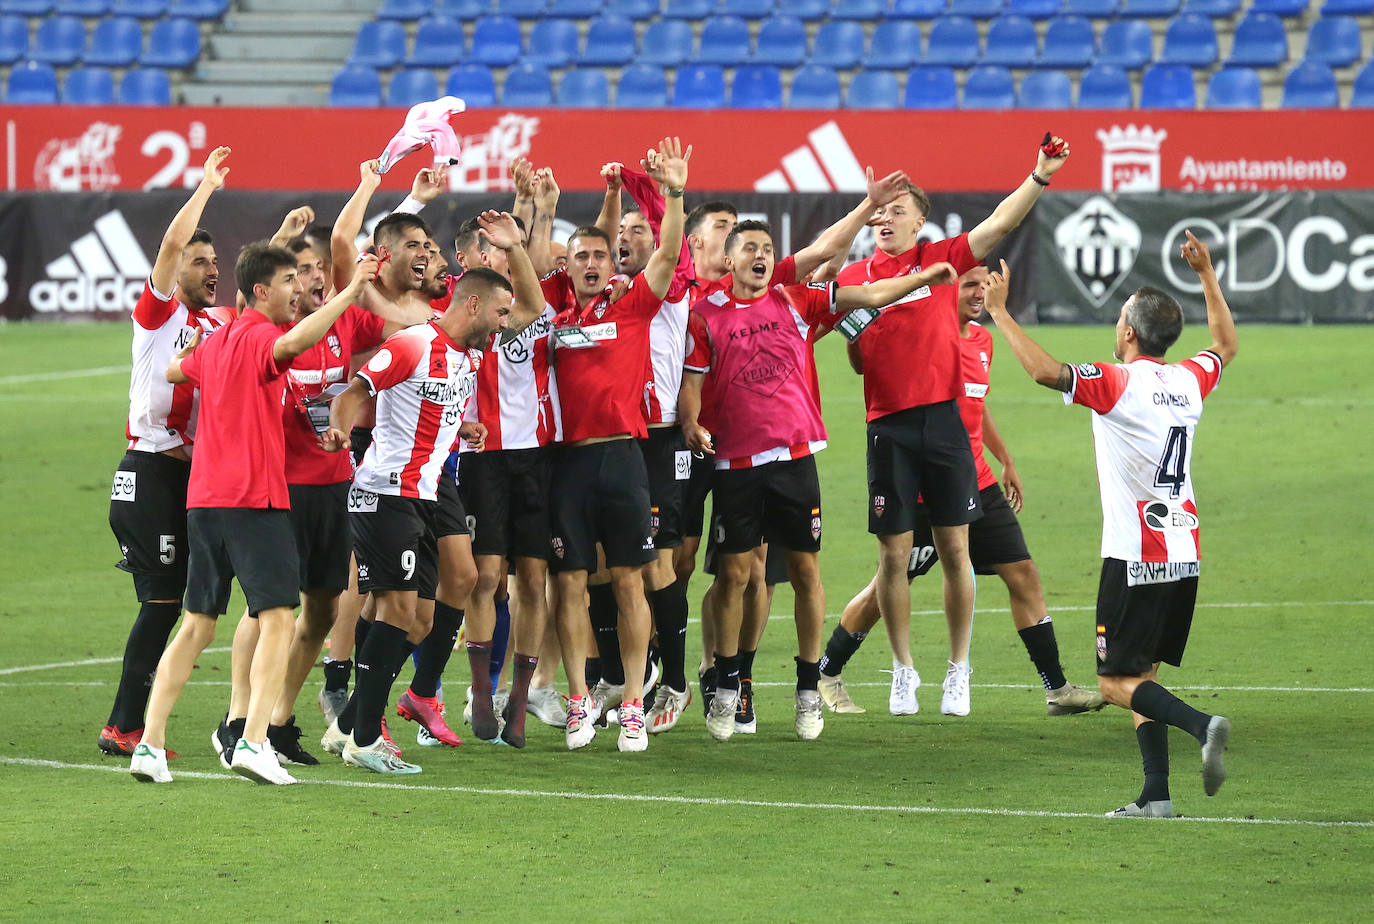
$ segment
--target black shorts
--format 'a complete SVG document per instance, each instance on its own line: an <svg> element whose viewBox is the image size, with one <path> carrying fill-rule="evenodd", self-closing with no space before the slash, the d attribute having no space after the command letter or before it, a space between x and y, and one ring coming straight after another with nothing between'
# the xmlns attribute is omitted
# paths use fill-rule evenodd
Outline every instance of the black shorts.
<svg viewBox="0 0 1374 924"><path fill-rule="evenodd" d="M534 448L460 454L458 489L472 522L473 554L548 559L551 533L549 499L552 448Z"/></svg>
<svg viewBox="0 0 1374 924"><path fill-rule="evenodd" d="M748 552L765 541L786 550L818 553L821 542L821 508L819 480L814 455L801 458L774 462L743 469L718 469L715 473L712 529L718 553L731 554Z"/></svg>
<svg viewBox="0 0 1374 924"><path fill-rule="evenodd" d="M187 514L189 554L185 610L214 617L225 614L230 599L231 579L237 579L251 614L278 607L295 608L299 602L299 566L294 533L289 511L280 509L236 508L193 508Z"/></svg>
<svg viewBox="0 0 1374 924"><path fill-rule="evenodd" d="M1128 577L1136 569L1160 571L1181 566L1131 563L1109 558L1103 561L1097 601L1097 674L1108 676L1134 676L1147 673L1157 661L1180 667L1190 630L1198 584L1195 567L1190 576L1159 583L1139 583L1130 587Z"/></svg>
<svg viewBox="0 0 1374 924"><path fill-rule="evenodd" d="M472 530L470 519L466 511L455 479L448 472L440 472L436 493L438 507L435 522L435 540L457 535L470 535Z"/></svg>
<svg viewBox="0 0 1374 924"><path fill-rule="evenodd" d="M968 540L969 555L976 575L995 575L997 566L1031 559L1018 519L1006 499L999 483L994 483L980 491L980 501L984 515L969 525ZM917 506L912 553L908 568L908 581L928 572L938 560L931 528L924 504Z"/></svg>
<svg viewBox="0 0 1374 924"><path fill-rule="evenodd" d="M606 567L640 566L654 560L656 555L651 531L648 478L642 453L634 440L624 439L592 444L559 447L554 455L551 491L552 530L550 566L555 571L595 570L597 565L596 545L603 546Z"/></svg>
<svg viewBox="0 0 1374 924"><path fill-rule="evenodd" d="M689 479L684 489L682 534L687 537L702 537L705 521L705 502L711 491L714 477L714 458L703 453L693 452L691 458L691 467Z"/></svg>
<svg viewBox="0 0 1374 924"><path fill-rule="evenodd" d="M981 515L976 471L968 436L954 400L904 410L872 421L867 425L867 465L870 502L868 532L879 535L898 534L915 529L917 497L923 497L931 524L939 526L955 526L972 522Z"/></svg>
<svg viewBox="0 0 1374 924"><path fill-rule="evenodd" d="M435 599L438 570L436 533L439 504L433 501L367 492L356 487L350 488L348 510L354 538L354 552L357 563L359 592L416 591L422 599Z"/></svg>
<svg viewBox="0 0 1374 924"><path fill-rule="evenodd" d="M780 545L768 544L765 562L765 584L769 586L789 583L790 579L787 567L786 550ZM708 537L703 559L703 572L715 577L717 571L717 551L714 539L714 529Z"/></svg>
<svg viewBox="0 0 1374 924"><path fill-rule="evenodd" d="M682 545L684 509L686 489L691 477L692 453L686 448L685 439L680 429L674 426L649 429L649 437L638 441L644 456L649 483L651 514L651 527L656 549L675 548Z"/></svg>
<svg viewBox="0 0 1374 924"><path fill-rule="evenodd" d="M123 555L117 567L132 574L138 602L182 600L186 588L188 551L186 525L187 487L191 463L159 453L130 450L123 457L112 481L109 523Z"/></svg>
<svg viewBox="0 0 1374 924"><path fill-rule="evenodd" d="M352 537L347 510L350 481L331 484L289 484L290 512L299 562L299 589L303 592L322 592L339 593L348 587L352 549Z"/></svg>
<svg viewBox="0 0 1374 924"><path fill-rule="evenodd" d="M373 427L354 426L350 432L350 448L355 468L360 465L365 454L372 441Z"/></svg>

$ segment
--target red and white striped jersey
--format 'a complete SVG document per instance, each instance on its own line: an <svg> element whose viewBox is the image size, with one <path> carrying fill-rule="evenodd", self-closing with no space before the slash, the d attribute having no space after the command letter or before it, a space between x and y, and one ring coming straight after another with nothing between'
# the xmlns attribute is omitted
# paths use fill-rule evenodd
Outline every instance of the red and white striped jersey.
<svg viewBox="0 0 1374 924"><path fill-rule="evenodd" d="M649 425L675 423L677 419L677 403L682 379L690 290L674 286L650 324L650 346L653 387L648 394Z"/></svg>
<svg viewBox="0 0 1374 924"><path fill-rule="evenodd" d="M198 326L205 334L233 319L234 311L227 308L209 308L204 311L192 312L172 295L163 295L155 290L148 280L133 312L132 365L129 393L130 408L126 424L127 449L151 452L160 452L194 442L200 392L190 383L172 384L166 381L166 370L173 356L188 344Z"/></svg>
<svg viewBox="0 0 1374 924"><path fill-rule="evenodd" d="M377 398L376 420L371 443L353 479L358 488L375 493L435 500L440 470L456 442L466 408L476 389L476 372L467 350L454 343L434 322L403 329L386 340L358 374Z"/></svg>
<svg viewBox="0 0 1374 924"><path fill-rule="evenodd" d="M1083 405L1095 411L1092 421L1103 518L1102 557L1132 562L1195 563L1199 560L1199 522L1191 478L1191 458L1194 433L1205 397L1217 386L1222 370L1221 358L1208 350L1182 362L1168 365L1145 357L1119 365L1085 363L1073 367L1073 384L1064 401Z"/></svg>
<svg viewBox="0 0 1374 924"><path fill-rule="evenodd" d="M546 304L543 313L506 344L501 344L499 331L482 352L477 371L477 400L469 405L465 419L481 421L487 428L485 451L537 448L555 441L557 429L557 418L550 378L550 336L555 310Z"/></svg>

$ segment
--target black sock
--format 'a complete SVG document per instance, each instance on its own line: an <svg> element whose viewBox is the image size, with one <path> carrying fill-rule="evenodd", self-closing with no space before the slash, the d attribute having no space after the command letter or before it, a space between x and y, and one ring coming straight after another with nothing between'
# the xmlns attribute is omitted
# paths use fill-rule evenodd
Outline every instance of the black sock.
<svg viewBox="0 0 1374 924"><path fill-rule="evenodd" d="M738 690L740 686L740 677L739 656L725 656L717 652L715 655L716 683L716 690Z"/></svg>
<svg viewBox="0 0 1374 924"><path fill-rule="evenodd" d="M418 653L410 689L415 696L428 698L436 695L442 675L451 655L463 621L465 611L436 600L432 627L429 633L417 649Z"/></svg>
<svg viewBox="0 0 1374 924"><path fill-rule="evenodd" d="M594 687L601 678L601 674L600 661L599 657L590 657L586 659L584 667L584 680L588 688Z"/></svg>
<svg viewBox="0 0 1374 924"><path fill-rule="evenodd" d="M1058 647L1052 623L1047 616L1045 621L1017 631L1047 691L1060 688L1067 682L1060 663Z"/></svg>
<svg viewBox="0 0 1374 924"><path fill-rule="evenodd" d="M757 650L750 650L740 649L738 653L741 682L747 682L752 683L752 668Z"/></svg>
<svg viewBox="0 0 1374 924"><path fill-rule="evenodd" d="M354 649L355 655L362 650L373 623L359 617L355 625L355 630Z"/></svg>
<svg viewBox="0 0 1374 924"><path fill-rule="evenodd" d="M649 593L657 635L663 673L662 681L675 691L685 691L687 687L685 668L685 655L688 609L687 586L685 581L679 580L663 588Z"/></svg>
<svg viewBox="0 0 1374 924"><path fill-rule="evenodd" d="M357 652L355 694L357 700L353 731L354 741L360 747L368 747L380 737L382 720L389 698L392 683L407 655L406 631L398 627L377 621L368 633L365 646Z"/></svg>
<svg viewBox="0 0 1374 924"><path fill-rule="evenodd" d="M797 691L817 691L820 673L819 662L812 662L804 661L799 657L795 657L797 681L796 686Z"/></svg>
<svg viewBox="0 0 1374 924"><path fill-rule="evenodd" d="M1170 799L1169 786L1168 726L1162 722L1148 721L1136 727L1138 743L1142 756L1142 765L1144 773L1144 787L1136 804L1143 808L1147 801L1162 801Z"/></svg>
<svg viewBox="0 0 1374 924"><path fill-rule="evenodd" d="M601 678L611 685L621 685L625 683L623 664L620 655L617 627L618 610L612 585L608 583L588 586L589 602L589 617L594 631L599 657Z"/></svg>
<svg viewBox="0 0 1374 924"><path fill-rule="evenodd" d="M336 660L327 658L324 662L325 688L327 692L347 691L354 663L350 660Z"/></svg>
<svg viewBox="0 0 1374 924"><path fill-rule="evenodd" d="M346 735L353 731L357 707L357 686L355 682L354 688L347 702L337 718L337 724L340 732Z"/></svg>
<svg viewBox="0 0 1374 924"><path fill-rule="evenodd" d="M867 636L868 632L850 632L841 625L837 625L833 631L819 662L819 671L829 677L839 676L848 662L857 651Z"/></svg>
<svg viewBox="0 0 1374 924"><path fill-rule="evenodd" d="M1155 681L1145 681L1138 685L1131 698L1131 710L1149 719L1182 729L1195 737L1200 744L1206 741L1207 727L1212 717L1189 706Z"/></svg>
<svg viewBox="0 0 1374 924"><path fill-rule="evenodd" d="M108 723L123 732L129 732L143 727L146 708L156 668L181 612L181 604L176 602L166 603L143 603L127 639L119 685Z"/></svg>

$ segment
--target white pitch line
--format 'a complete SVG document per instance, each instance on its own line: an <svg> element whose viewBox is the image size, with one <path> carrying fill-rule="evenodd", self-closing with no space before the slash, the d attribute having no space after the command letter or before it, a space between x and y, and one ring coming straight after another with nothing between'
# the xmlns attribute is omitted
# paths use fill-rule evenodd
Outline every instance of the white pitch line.
<svg viewBox="0 0 1374 924"><path fill-rule="evenodd" d="M963 815L1024 818L1106 819L1099 813L1004 809L996 808L918 806L752 800L620 793L598 793L408 784L361 780L301 779L300 783L308 785L405 791L456 793L483 796L687 805L692 806L876 812L935 815ZM1199 823L1269 825L1278 826L1374 828L1374 821L1356 820L1325 821L1305 819L1277 819L1203 816L1181 816L1175 820ZM44 769L89 771L128 774L127 766L79 764L29 758L0 757L0 764ZM176 773L176 778L221 781L241 781L240 777L231 774L185 771Z"/></svg>
<svg viewBox="0 0 1374 924"><path fill-rule="evenodd" d="M59 371L0 377L0 386L32 383L109 375L129 372L131 367L127 365L97 367L73 370Z"/></svg>
<svg viewBox="0 0 1374 924"><path fill-rule="evenodd" d="M123 660L122 656L116 656L32 665L26 665L0 669L0 676L29 672L115 663L119 663ZM230 646L208 648L202 653L221 653L231 651Z"/></svg>

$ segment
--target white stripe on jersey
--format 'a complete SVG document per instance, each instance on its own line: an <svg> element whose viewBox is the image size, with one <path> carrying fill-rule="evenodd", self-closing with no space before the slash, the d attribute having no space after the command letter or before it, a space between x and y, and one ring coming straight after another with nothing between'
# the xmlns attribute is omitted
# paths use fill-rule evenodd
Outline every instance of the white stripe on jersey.
<svg viewBox="0 0 1374 924"><path fill-rule="evenodd" d="M650 348L655 400L649 419L650 424L676 422L678 395L681 385L685 352L685 336L688 317L688 296L685 292L681 299L675 302L664 301L650 325Z"/></svg>
<svg viewBox="0 0 1374 924"><path fill-rule="evenodd" d="M478 396L465 413L465 419L471 421L481 420L488 428L486 451L535 448L553 441L556 430L556 421L548 396L552 392L550 370L550 336L555 309L546 304L542 314L508 343L500 344L500 334L494 335L492 343L481 355L481 365L478 372Z"/></svg>

